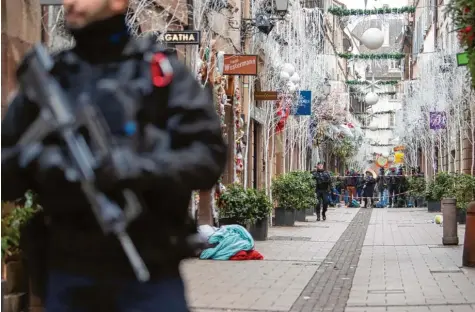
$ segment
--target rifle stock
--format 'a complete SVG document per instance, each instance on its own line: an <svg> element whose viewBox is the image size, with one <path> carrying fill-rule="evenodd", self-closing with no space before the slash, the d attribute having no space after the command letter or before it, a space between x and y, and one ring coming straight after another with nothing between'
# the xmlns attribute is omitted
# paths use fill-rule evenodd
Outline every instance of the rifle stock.
<svg viewBox="0 0 475 312"><path fill-rule="evenodd" d="M77 111L57 81L51 75L54 63L47 51L42 45L36 45L26 56L24 61L17 71L18 80L21 88L29 98L39 105L40 109L39 117L25 133L19 141L15 152L28 150L30 146L37 146L48 134L55 132L65 143L72 168L67 168L74 172L74 176L81 184L82 189L89 202L99 224L105 234L113 233L118 239L133 268L138 280L146 282L149 278L149 272L126 231L127 225L141 213L142 208L135 194L129 190L124 190L123 194L126 204L123 210L117 203L108 198L95 187L95 170L102 159L110 157L113 141L108 127L103 117L95 107L89 103L87 95L80 97ZM91 149L85 139L77 130L81 126L87 127L94 149ZM26 157L30 160L34 157ZM120 171L120 167L115 169Z"/></svg>

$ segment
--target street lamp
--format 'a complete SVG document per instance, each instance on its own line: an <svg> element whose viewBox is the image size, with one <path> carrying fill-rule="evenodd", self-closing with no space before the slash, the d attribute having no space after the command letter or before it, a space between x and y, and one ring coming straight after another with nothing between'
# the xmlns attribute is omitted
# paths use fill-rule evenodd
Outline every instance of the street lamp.
<svg viewBox="0 0 475 312"><path fill-rule="evenodd" d="M241 19L241 21L233 20L228 20L229 26L234 29L240 29L242 38L249 34L253 28L257 28L259 32L267 35L271 32L275 25L275 20L283 20L288 10L289 0L273 0L272 9L268 12L262 11L256 14L254 18L246 19L248 18ZM278 15L276 17L271 15Z"/></svg>
<svg viewBox="0 0 475 312"><path fill-rule="evenodd" d="M287 14L288 8L289 0L274 0L274 5L276 13L282 18Z"/></svg>

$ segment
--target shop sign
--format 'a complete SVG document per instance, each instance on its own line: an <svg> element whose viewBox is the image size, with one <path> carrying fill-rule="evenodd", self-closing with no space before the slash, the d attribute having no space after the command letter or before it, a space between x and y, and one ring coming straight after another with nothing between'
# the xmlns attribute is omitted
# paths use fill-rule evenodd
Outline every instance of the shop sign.
<svg viewBox="0 0 475 312"><path fill-rule="evenodd" d="M201 32L199 31L169 31L171 32L166 32L163 36L163 40L164 42L176 45L199 45L201 40Z"/></svg>
<svg viewBox="0 0 475 312"><path fill-rule="evenodd" d="M255 91L254 96L254 100L257 101L274 101L278 99L278 92L276 91Z"/></svg>
<svg viewBox="0 0 475 312"><path fill-rule="evenodd" d="M256 76L258 68L258 55L238 55L224 54L224 66L223 75L237 75Z"/></svg>

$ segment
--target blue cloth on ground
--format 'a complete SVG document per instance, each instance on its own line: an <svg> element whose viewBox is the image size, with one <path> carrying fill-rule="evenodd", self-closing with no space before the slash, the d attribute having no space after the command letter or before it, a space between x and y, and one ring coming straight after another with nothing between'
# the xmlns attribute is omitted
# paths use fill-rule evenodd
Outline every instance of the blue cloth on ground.
<svg viewBox="0 0 475 312"><path fill-rule="evenodd" d="M222 227L210 236L208 240L209 244L217 244L215 247L206 249L200 254L200 259L228 260L238 252L241 251L248 251L254 249L254 240L248 231L243 227L239 225L228 225Z"/></svg>

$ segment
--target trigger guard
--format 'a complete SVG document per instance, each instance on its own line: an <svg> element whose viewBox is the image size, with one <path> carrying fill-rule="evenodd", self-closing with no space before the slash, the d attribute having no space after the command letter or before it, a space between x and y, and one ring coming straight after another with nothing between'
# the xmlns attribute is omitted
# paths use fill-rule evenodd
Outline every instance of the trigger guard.
<svg viewBox="0 0 475 312"><path fill-rule="evenodd" d="M44 148L43 144L39 143L33 143L23 148L19 155L19 160L18 160L20 168L25 168L40 155Z"/></svg>

